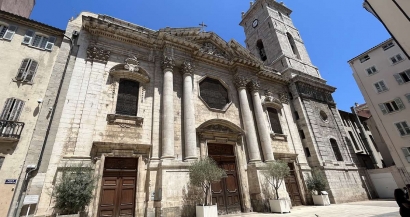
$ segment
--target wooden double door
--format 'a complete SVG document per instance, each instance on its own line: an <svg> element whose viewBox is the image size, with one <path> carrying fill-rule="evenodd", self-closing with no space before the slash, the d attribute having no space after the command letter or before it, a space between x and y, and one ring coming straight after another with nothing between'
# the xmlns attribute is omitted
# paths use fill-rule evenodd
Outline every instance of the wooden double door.
<svg viewBox="0 0 410 217"><path fill-rule="evenodd" d="M103 175L98 216L101 217L133 217L135 212L135 201L137 178L137 159L131 158L107 158L105 162L105 166Z"/></svg>
<svg viewBox="0 0 410 217"><path fill-rule="evenodd" d="M221 147L225 145L217 144L213 145L208 143L208 154L212 154L209 156L216 161L220 168L224 169L227 176L222 179L221 181L212 183L211 189L212 191L212 203L217 204L218 210L218 214L221 215L233 213L240 213L241 211L240 191L238 183L238 178L235 157L233 155L233 146L228 145L224 147ZM232 150L227 153L224 151L231 149ZM230 154L228 155L216 155L218 154Z"/></svg>
<svg viewBox="0 0 410 217"><path fill-rule="evenodd" d="M288 165L290 169L290 175L285 178L285 185L288 193L291 200L292 206L298 206L302 205L302 198L299 189L293 163L289 163Z"/></svg>

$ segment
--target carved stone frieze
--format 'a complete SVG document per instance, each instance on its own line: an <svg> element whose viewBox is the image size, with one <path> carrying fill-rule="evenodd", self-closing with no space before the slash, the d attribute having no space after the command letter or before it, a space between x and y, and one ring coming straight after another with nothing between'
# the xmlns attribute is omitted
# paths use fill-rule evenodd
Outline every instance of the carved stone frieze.
<svg viewBox="0 0 410 217"><path fill-rule="evenodd" d="M103 49L95 46L89 46L87 49L87 61L94 62L100 62L106 64L110 56L111 52L108 50Z"/></svg>
<svg viewBox="0 0 410 217"><path fill-rule="evenodd" d="M194 68L193 64L189 61L184 61L184 62L181 66L181 73L184 74L193 74Z"/></svg>
<svg viewBox="0 0 410 217"><path fill-rule="evenodd" d="M305 83L297 82L296 84L299 95L305 98L313 99L318 101L323 102L330 104L335 104L334 101L333 96L332 98L331 92L313 86Z"/></svg>
<svg viewBox="0 0 410 217"><path fill-rule="evenodd" d="M164 56L162 63L162 68L163 70L168 69L172 71L175 65L175 61L172 57L168 56Z"/></svg>
<svg viewBox="0 0 410 217"><path fill-rule="evenodd" d="M252 79L247 85L249 88L251 92L258 91L260 88L260 84L258 80L254 79Z"/></svg>
<svg viewBox="0 0 410 217"><path fill-rule="evenodd" d="M235 76L234 79L234 84L238 89L241 88L246 88L247 85L249 81L246 77L242 76Z"/></svg>
<svg viewBox="0 0 410 217"><path fill-rule="evenodd" d="M138 57L132 56L134 57L130 57L126 59L125 58L125 62L124 69L129 70L131 72L138 72L140 68L139 69L139 64L140 64L137 58Z"/></svg>
<svg viewBox="0 0 410 217"><path fill-rule="evenodd" d="M286 104L290 103L289 102L289 94L285 92L281 92L280 94L279 92L279 98L281 103Z"/></svg>
<svg viewBox="0 0 410 217"><path fill-rule="evenodd" d="M218 124L214 124L216 125L210 125L202 129L206 131L211 131L223 133L236 133L233 130L225 126Z"/></svg>
<svg viewBox="0 0 410 217"><path fill-rule="evenodd" d="M200 51L207 54L216 56L222 58L227 59L227 57L226 53L220 50L213 44L209 42L205 42L200 49Z"/></svg>

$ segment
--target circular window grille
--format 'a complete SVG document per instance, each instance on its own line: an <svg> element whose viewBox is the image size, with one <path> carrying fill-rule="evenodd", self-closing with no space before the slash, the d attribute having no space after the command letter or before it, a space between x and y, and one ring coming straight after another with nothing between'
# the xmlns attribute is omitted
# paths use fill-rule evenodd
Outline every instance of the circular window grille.
<svg viewBox="0 0 410 217"><path fill-rule="evenodd" d="M328 119L328 115L327 117L326 111L325 113L322 109L320 112L320 118L321 116L322 120L327 121Z"/></svg>

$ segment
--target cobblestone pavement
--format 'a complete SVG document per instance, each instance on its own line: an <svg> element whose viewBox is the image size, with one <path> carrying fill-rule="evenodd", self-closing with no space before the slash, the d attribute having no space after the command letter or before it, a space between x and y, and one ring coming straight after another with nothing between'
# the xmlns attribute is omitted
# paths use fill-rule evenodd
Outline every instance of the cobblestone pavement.
<svg viewBox="0 0 410 217"><path fill-rule="evenodd" d="M271 216L296 217L357 217L355 216L363 217L367 216L376 217L400 217L399 208L394 200L373 200L371 201L366 201L350 203L340 204L333 204L329 206L302 206L294 207L291 211L291 213L282 214L254 213L245 213L241 214L229 215L223 217L234 217L238 216L243 217L267 217Z"/></svg>

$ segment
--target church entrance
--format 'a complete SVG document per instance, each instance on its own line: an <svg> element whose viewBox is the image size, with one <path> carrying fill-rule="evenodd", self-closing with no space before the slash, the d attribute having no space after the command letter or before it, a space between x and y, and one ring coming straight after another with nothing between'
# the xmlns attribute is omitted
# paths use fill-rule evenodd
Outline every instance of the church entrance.
<svg viewBox="0 0 410 217"><path fill-rule="evenodd" d="M298 185L295 172L294 165L293 163L288 163L288 165L290 169L290 175L286 178L285 179L285 185L288 193L291 200L292 206L298 206L302 205L302 200Z"/></svg>
<svg viewBox="0 0 410 217"><path fill-rule="evenodd" d="M212 189L212 203L217 204L218 210L219 215L234 213L241 213L241 205L237 171L235 157L234 152L234 148L232 145L220 144L208 144L208 155L217 162L220 168L224 169L228 177L223 178L220 182L214 182L211 187Z"/></svg>
<svg viewBox="0 0 410 217"><path fill-rule="evenodd" d="M133 217L135 209L136 182L137 180L137 170L138 158L105 158L104 169L102 180L102 183L98 216L101 217Z"/></svg>

